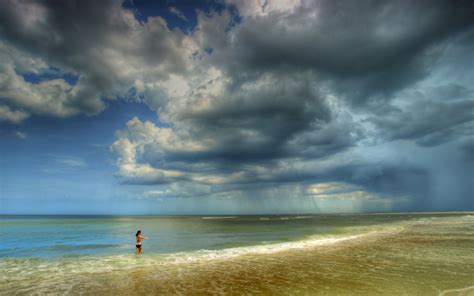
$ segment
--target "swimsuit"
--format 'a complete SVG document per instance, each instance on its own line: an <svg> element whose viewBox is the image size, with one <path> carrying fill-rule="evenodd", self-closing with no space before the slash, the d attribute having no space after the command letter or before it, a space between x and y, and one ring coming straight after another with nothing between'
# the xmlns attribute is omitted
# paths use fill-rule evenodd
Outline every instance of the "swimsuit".
<svg viewBox="0 0 474 296"><path fill-rule="evenodd" d="M137 241L136 242L136 248L141 249L142 245L142 241L141 243L142 238L140 234L139 236L136 237Z"/></svg>

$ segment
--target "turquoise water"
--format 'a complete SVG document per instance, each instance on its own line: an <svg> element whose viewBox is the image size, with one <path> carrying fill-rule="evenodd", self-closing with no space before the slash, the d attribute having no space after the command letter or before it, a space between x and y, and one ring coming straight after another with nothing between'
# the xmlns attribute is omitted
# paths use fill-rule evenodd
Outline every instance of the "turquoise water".
<svg viewBox="0 0 474 296"><path fill-rule="evenodd" d="M162 254L200 250L213 250L232 247L299 240L314 235L328 235L346 232L357 226L375 225L400 220L399 216L374 216L369 219L365 216L317 215L313 216L233 216L219 217L215 216L201 217L72 217L63 216L51 217L44 216L4 217L0 218L0 257L30 257L47 258L71 255L100 254L125 254L134 252L135 234L138 229L142 230L144 235L149 238L143 242L144 252Z"/></svg>
<svg viewBox="0 0 474 296"><path fill-rule="evenodd" d="M157 217L72 217L20 216L0 218L0 295L60 294L113 295L176 294L184 295L209 294L238 294L353 295L474 295L474 213L425 213L419 214L315 215L295 216ZM135 255L135 231L140 228L149 239L144 241L143 254Z"/></svg>

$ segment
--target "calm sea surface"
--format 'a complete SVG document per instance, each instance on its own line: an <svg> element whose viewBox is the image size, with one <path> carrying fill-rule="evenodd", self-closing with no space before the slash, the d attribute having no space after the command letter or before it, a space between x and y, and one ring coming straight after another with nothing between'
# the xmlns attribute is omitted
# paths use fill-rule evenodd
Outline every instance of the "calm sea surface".
<svg viewBox="0 0 474 296"><path fill-rule="evenodd" d="M145 294L237 294L358 295L474 295L474 213L425 213L419 214L317 215L301 216L149 217L90 217L6 216L0 217L0 294L98 294L122 295ZM139 228L148 239L143 242L143 255L134 255L135 233Z"/></svg>

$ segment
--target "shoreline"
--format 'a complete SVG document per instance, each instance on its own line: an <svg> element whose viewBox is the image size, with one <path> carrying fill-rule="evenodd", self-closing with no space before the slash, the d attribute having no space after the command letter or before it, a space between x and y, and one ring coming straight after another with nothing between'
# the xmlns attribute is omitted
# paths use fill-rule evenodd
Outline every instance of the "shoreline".
<svg viewBox="0 0 474 296"><path fill-rule="evenodd" d="M463 249L456 241L450 248L452 256L444 257L441 249L444 239L433 239L426 227L439 227L434 224L429 225L413 223L407 223L406 227L384 232L372 233L321 247L316 247L287 249L279 252L258 254L249 253L238 257L202 262L193 262L181 268L166 270L162 273L159 268L153 267L133 271L133 279L132 283L114 291L120 293L148 293L152 291L165 294L240 294L244 293L269 295L280 294L305 295L338 295L342 294L359 295L440 295L464 295L459 293L470 289L473 284L472 275L474 260L467 254L459 258L455 258L456 248ZM142 288L141 284L150 285L150 289ZM463 266L452 262L462 262ZM139 288L138 292L130 288ZM415 252L407 257L408 252Z"/></svg>
<svg viewBox="0 0 474 296"><path fill-rule="evenodd" d="M9 294L13 291L19 294L87 294L114 295L173 294L191 295L202 294L257 294L330 295L339 294L364 295L396 294L419 295L437 295L444 291L449 295L474 284L470 281L474 267L474 259L471 254L474 247L471 228L474 219L461 217L455 218L442 218L443 224L436 219L421 223L411 220L399 223L379 225L372 229L366 228L353 229L355 232L340 235L336 238L310 238L306 240L254 246L161 255L145 254L141 255L79 256L66 257L62 260L54 261L20 258L0 261L1 268L5 271L0 277L0 294Z"/></svg>

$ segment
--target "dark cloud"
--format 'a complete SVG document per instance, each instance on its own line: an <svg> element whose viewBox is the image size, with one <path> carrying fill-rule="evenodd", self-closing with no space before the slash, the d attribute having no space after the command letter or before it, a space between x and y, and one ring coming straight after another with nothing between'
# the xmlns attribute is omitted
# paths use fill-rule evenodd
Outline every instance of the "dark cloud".
<svg viewBox="0 0 474 296"><path fill-rule="evenodd" d="M0 59L3 63L0 84L0 121L20 122L32 114L68 117L79 113L96 114L106 107L103 100L130 97L144 102L158 115L161 125L133 117L120 132L110 149L117 157L118 177L126 184L155 185L161 189L149 191L148 196L188 197L194 195L222 198L234 197L264 199L270 196L296 195L311 205L319 183L331 183L345 188L339 197L329 197L340 202L357 200L363 210L380 206L396 209L468 208L472 190L466 185L474 117L473 60L474 4L470 1L270 1L263 6L257 1L229 1L227 9L199 13L196 28L186 33L177 29L169 30L165 20L158 16L139 22L132 11L123 8L121 1L24 1L0 3ZM60 78L30 84L22 78L25 73L41 74L52 70L77 76L77 84ZM456 195L449 204L444 197L451 190ZM441 165L449 167L445 173L437 173ZM464 162L455 154L463 150Z"/></svg>
<svg viewBox="0 0 474 296"><path fill-rule="evenodd" d="M253 159L260 160L266 158L284 157L287 152L285 148L286 143L306 130L317 130L331 121L331 112L326 103L326 99L312 83L311 76L291 74L291 76L277 75L270 75L262 77L254 81L249 81L240 85L239 90L228 90L224 95L224 100L220 99L213 101L210 108L195 111L191 109L184 110L178 117L181 123L189 127L192 136L199 139L207 138L219 141L212 151L205 152L219 158L240 161L247 159Z"/></svg>
<svg viewBox="0 0 474 296"><path fill-rule="evenodd" d="M472 133L474 117L474 100L457 100L449 102L437 102L430 100L417 99L405 110L398 110L386 115L385 117L378 117L371 120L383 131L383 136L390 139L399 139L414 140L421 145L436 145L441 143L463 135L469 136Z"/></svg>
<svg viewBox="0 0 474 296"><path fill-rule="evenodd" d="M428 74L428 67L437 57L437 51L429 50L432 46L472 27L474 23L474 6L471 1L399 1L395 3L391 1L356 1L303 1L291 13L281 12L269 13L263 16L249 14L244 16L242 23L236 27L227 43L223 43L222 39L216 39L215 32L205 40L215 49L214 60L229 60L228 65L230 71L240 72L252 69L256 71L269 70L284 66L292 66L298 69L312 69L327 74L329 79L336 79L339 91L343 91L349 101L357 105L375 99L386 101L388 97L399 89L413 83ZM237 2L237 6L241 8L250 5L244 2Z"/></svg>
<svg viewBox="0 0 474 296"><path fill-rule="evenodd" d="M379 1L375 3L371 1L321 1L317 3L303 1L304 4L295 9L293 13L284 16L278 20L268 17L246 19L242 26L237 28L235 46L242 46L243 60L257 67L275 66L281 64L291 64L319 69L341 76L363 75L386 70L401 64L407 65L411 59L432 43L443 39L474 24L473 18L474 6L471 1L399 1L395 3L390 1ZM313 22L308 21L313 15Z"/></svg>
<svg viewBox="0 0 474 296"><path fill-rule="evenodd" d="M166 179L165 183L193 182L236 189L262 193L270 187L289 186L310 186L314 183L345 182L375 193L392 200L394 209L433 209L448 205L442 202L442 190L435 189L439 179L430 163L432 159L398 161L379 157L373 161L363 151L364 159L357 159L364 149L375 155L386 153L402 139L417 149L434 147L469 136L473 119L472 91L466 81L447 76L444 81L438 76L450 71L473 54L464 51L471 46L468 36L472 26L472 5L468 3L426 2L368 3L321 2L317 5L305 3L295 8L278 11L253 10L244 2L236 3L244 18L229 30L230 15L224 12L201 16L195 35L203 47L213 47L212 54L203 57L203 65L218 68L218 74L198 84L181 97L160 96L160 104L149 98L148 104L172 125L169 131L176 137L175 146L169 147L157 140L160 130L147 145L135 140L138 165L150 165L155 169L183 173ZM468 189L460 184L459 196L453 207L465 207ZM182 141L194 144L193 148L179 149L176 143ZM454 162L451 150L436 156ZM453 62L454 52L461 49L464 57ZM145 182L163 183L163 178L159 177ZM391 156L403 160L403 151ZM471 70L467 69L460 75L471 76ZM141 183L140 176L133 181Z"/></svg>
<svg viewBox="0 0 474 296"><path fill-rule="evenodd" d="M407 164L368 164L359 166L341 168L339 172L339 179L346 177L348 182L359 185L368 190L396 197L405 199L402 203L395 205L400 210L420 210L433 208L430 201L432 194L431 189L434 181L430 175L430 172L424 168L417 167Z"/></svg>
<svg viewBox="0 0 474 296"><path fill-rule="evenodd" d="M129 90L134 87L136 81L144 81L148 75L153 74L152 80L157 80L168 77L172 73L186 70L186 56L181 54L182 43L186 36L178 30L169 31L164 20L158 17L149 19L146 25L135 20L132 11L123 9L121 1L109 1L92 1L3 1L0 5L0 36L3 42L38 61L47 63L51 67L58 68L64 73L70 72L79 77L76 85L64 84L60 92L52 94L51 103L61 106L54 111L38 110L38 106L26 103L28 93L0 93L0 99L35 113L68 116L81 113L96 114L105 108L103 100L127 96ZM11 64L11 56L19 53L14 52L2 58L10 69L10 80L1 81L2 86L12 85L12 79L23 79L13 71L19 71L21 75L34 71L20 67L15 62ZM34 86L24 81L22 88L27 88L34 94L38 93ZM40 99L48 94L39 93Z"/></svg>
<svg viewBox="0 0 474 296"><path fill-rule="evenodd" d="M470 161L474 161L474 139L473 137L469 137L471 138L467 139L461 143L460 148L466 159ZM474 168L471 170L473 170L472 173L474 173Z"/></svg>

